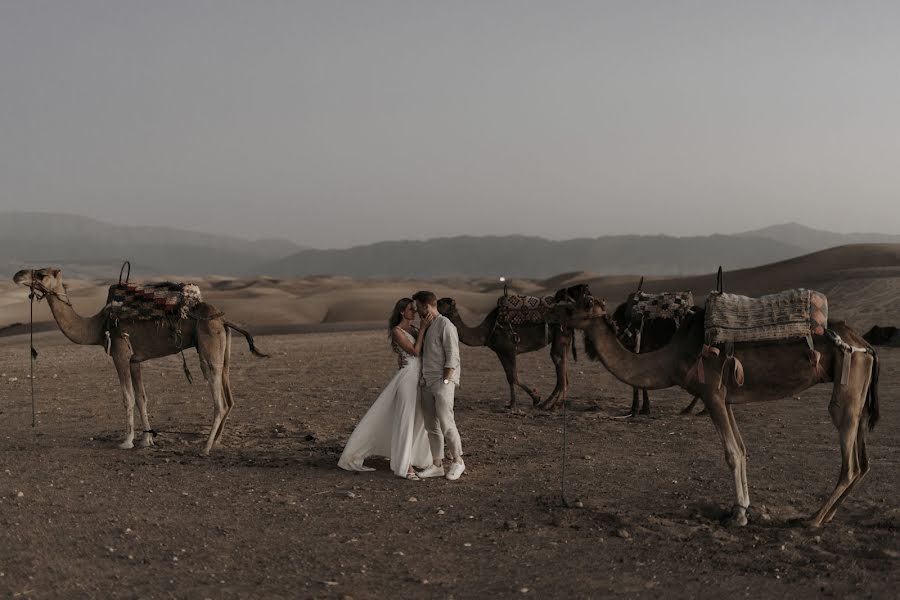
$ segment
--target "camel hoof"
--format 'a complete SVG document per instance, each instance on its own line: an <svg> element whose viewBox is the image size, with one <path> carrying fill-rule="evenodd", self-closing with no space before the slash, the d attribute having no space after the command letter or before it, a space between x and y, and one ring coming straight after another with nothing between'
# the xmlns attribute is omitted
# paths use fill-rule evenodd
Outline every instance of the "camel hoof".
<svg viewBox="0 0 900 600"><path fill-rule="evenodd" d="M809 529L819 529L822 527L823 523L819 521L814 518L810 518L802 521L801 522L802 525Z"/></svg>
<svg viewBox="0 0 900 600"><path fill-rule="evenodd" d="M726 525L730 527L745 527L749 522L747 511L744 507L735 506L732 513L726 522Z"/></svg>
<svg viewBox="0 0 900 600"><path fill-rule="evenodd" d="M127 440L118 445L119 450L120 449L132 449L134 446L133 441L129 440Z"/></svg>
<svg viewBox="0 0 900 600"><path fill-rule="evenodd" d="M155 445L155 443L152 437L148 435L142 439L139 443L139 448L146 448L151 447Z"/></svg>

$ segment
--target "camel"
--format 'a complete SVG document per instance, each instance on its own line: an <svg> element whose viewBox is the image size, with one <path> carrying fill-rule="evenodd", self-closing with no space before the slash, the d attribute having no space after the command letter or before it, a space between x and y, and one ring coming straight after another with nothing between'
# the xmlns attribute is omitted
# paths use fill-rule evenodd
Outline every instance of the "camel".
<svg viewBox="0 0 900 600"><path fill-rule="evenodd" d="M617 334L623 346L632 352L644 353L658 349L664 346L670 341L676 330L676 325L674 319L648 319L643 324L640 340L640 349L636 346L637 336L624 336L631 322L631 302L626 302L619 305L613 313L612 318L617 330ZM650 413L650 404L648 390L636 387L632 387L633 392L631 410L626 416L646 415ZM641 404L641 392L643 401Z"/></svg>
<svg viewBox="0 0 900 600"><path fill-rule="evenodd" d="M570 346L573 353L573 359L577 360L571 331L560 327L558 323L517 325L514 330L497 322L499 309L495 308L475 327L468 327L460 317L454 298L441 298L437 305L439 313L448 318L457 328L460 341L469 346L486 346L496 354L506 374L510 393L509 410L516 407L516 387L523 389L532 399L533 405L548 409L560 406L565 400L568 385L567 370L567 356ZM516 355L536 351L546 346L548 336L551 344L551 356L556 372L556 384L550 396L542 403L537 391L519 381L516 362ZM582 284L559 290L555 296L556 301L578 299L590 293L588 287Z"/></svg>
<svg viewBox="0 0 900 600"><path fill-rule="evenodd" d="M227 320L211 305L201 302L191 309L190 318L177 321L178 330L160 326L159 322L150 320L121 321L114 325L108 321L106 307L91 317L79 316L68 299L60 270L53 267L36 270L22 270L15 274L13 281L30 288L38 300L46 298L59 328L68 339L76 344L108 347L120 381L126 415L126 436L118 448L129 449L134 447L134 407L137 402L144 432L139 447L153 446L153 435L148 416L146 394L142 380L141 365L143 361L179 353L187 348L196 347L200 360L200 365L213 400L214 416L211 431L201 455L207 455L220 436L227 418L234 404L229 378L229 366L232 329L244 335L248 341L251 352L260 357L268 356L257 350L251 335Z"/></svg>
<svg viewBox="0 0 900 600"><path fill-rule="evenodd" d="M806 341L734 343L734 354L747 374L745 382L729 357L705 351L698 362L704 343L704 309L698 309L685 320L669 344L658 350L644 354L632 354L620 344L602 302L586 297L579 303L559 304L557 309L568 326L583 330L587 352L592 359L601 361L614 376L627 384L645 389L661 389L677 385L702 398L724 447L726 460L734 479L737 497L728 522L740 526L747 525L750 500L747 481L746 450L732 411L732 404L778 399L796 395L818 383L834 382L829 413L838 431L842 457L840 473L835 490L807 523L816 528L832 520L840 504L869 470L865 439L867 429L874 428L879 416L877 388L879 365L875 351L854 331L841 321L829 325L838 338L822 335L814 336L814 348L820 355L820 364L812 363ZM706 377L694 376L701 368Z"/></svg>
<svg viewBox="0 0 900 600"><path fill-rule="evenodd" d="M652 318L644 321L641 331L639 353L644 353L659 349L668 344L678 327L674 318ZM613 313L612 318L622 345L630 351L635 352L637 345L637 337L633 335L625 335L632 321L631 309L633 305L633 299L629 296L629 300L619 305ZM633 392L631 409L624 417L633 417L639 414L648 415L651 409L648 390L632 387ZM690 414L699 398L695 396L687 407L682 410L680 414ZM643 401L641 404L641 394Z"/></svg>

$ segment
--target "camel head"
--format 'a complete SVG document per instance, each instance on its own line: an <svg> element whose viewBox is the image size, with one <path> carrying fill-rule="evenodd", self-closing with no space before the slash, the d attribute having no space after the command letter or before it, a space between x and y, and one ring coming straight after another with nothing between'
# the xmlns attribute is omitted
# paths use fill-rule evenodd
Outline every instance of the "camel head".
<svg viewBox="0 0 900 600"><path fill-rule="evenodd" d="M14 282L35 290L41 295L54 294L64 294L65 292L61 271L53 266L36 270L28 269L24 269L16 273L13 278Z"/></svg>
<svg viewBox="0 0 900 600"><path fill-rule="evenodd" d="M573 300L561 302L557 302L555 309L561 322L572 328L579 329L585 329L590 326L592 320L600 318L609 318L606 309L604 300L595 298L588 292L581 297Z"/></svg>
<svg viewBox="0 0 900 600"><path fill-rule="evenodd" d="M588 284L577 284L572 286L558 290L554 296L554 302L579 302L591 294Z"/></svg>
<svg viewBox="0 0 900 600"><path fill-rule="evenodd" d="M458 313L455 301L453 298L446 297L438 300L437 303L437 310L441 315L449 318Z"/></svg>

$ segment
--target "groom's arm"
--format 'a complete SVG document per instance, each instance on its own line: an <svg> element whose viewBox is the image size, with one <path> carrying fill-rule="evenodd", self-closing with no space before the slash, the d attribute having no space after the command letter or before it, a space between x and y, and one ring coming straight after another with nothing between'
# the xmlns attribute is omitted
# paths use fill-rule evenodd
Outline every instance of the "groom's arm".
<svg viewBox="0 0 900 600"><path fill-rule="evenodd" d="M456 327L449 323L444 329L442 333L442 344L444 349L445 359L443 374L444 379L451 379L454 373L459 367L460 361L458 333Z"/></svg>

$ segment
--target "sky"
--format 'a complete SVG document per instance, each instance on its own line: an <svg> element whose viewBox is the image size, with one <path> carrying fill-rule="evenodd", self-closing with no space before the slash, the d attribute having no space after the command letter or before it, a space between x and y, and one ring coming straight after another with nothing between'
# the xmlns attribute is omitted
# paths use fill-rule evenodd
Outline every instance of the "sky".
<svg viewBox="0 0 900 600"><path fill-rule="evenodd" d="M385 240L518 233L560 239L618 234L702 235L739 232L790 221L839 232L900 232L900 2L567 1L411 0L232 1L228 0L0 0L0 209L77 213L119 224L165 225L252 238L283 237L309 247L339 248Z"/></svg>

